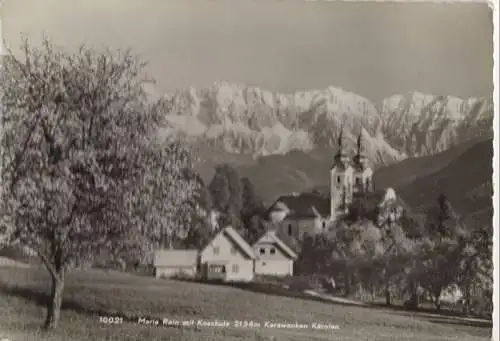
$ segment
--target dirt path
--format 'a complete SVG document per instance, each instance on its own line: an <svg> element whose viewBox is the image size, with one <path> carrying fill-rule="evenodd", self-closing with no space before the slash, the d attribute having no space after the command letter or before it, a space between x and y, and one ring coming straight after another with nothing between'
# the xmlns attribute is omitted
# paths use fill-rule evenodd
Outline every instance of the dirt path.
<svg viewBox="0 0 500 341"><path fill-rule="evenodd" d="M344 304L347 304L361 306L366 306L368 305L364 303L359 301L351 300L330 295L316 292L317 291L309 290L305 290L304 293L313 297L316 297L333 302Z"/></svg>
<svg viewBox="0 0 500 341"><path fill-rule="evenodd" d="M407 311L406 313L416 316L420 317L429 318L437 318L447 320L460 321L465 322L487 324L492 322L486 319L477 318L471 317L453 316L435 313L418 312ZM333 296L328 294L319 293L315 291L311 290L305 290L304 293L313 297L316 297L333 302L352 305L369 307L370 305L360 301L351 300Z"/></svg>
<svg viewBox="0 0 500 341"><path fill-rule="evenodd" d="M482 323L486 324L491 323L491 321L486 319L476 318L471 317L455 316L440 314L435 313L419 312L415 312L412 314L423 317L437 318L451 320L468 322L475 323Z"/></svg>

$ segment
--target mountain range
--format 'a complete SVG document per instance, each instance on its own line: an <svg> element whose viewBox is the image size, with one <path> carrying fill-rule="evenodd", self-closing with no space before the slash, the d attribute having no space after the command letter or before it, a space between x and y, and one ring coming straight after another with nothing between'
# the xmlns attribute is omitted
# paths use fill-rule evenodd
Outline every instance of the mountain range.
<svg viewBox="0 0 500 341"><path fill-rule="evenodd" d="M269 205L281 195L318 189L323 191L328 183L329 171L337 145L337 137L342 129L345 147L350 153L354 152L357 137L361 133L365 153L375 169L374 183L379 188L392 187L410 206L423 210L442 192L447 195L460 213L467 216L491 217L492 170L493 102L491 97L461 99L456 97L429 95L416 92L395 95L376 103L356 94L332 86L322 90L301 91L291 94L273 93L256 87L224 82L200 89L191 88L162 96L167 110L167 130L171 133L180 134L190 142L197 157L196 169L208 184L217 164L228 163L237 168L241 175L249 178L264 201Z"/></svg>
<svg viewBox="0 0 500 341"><path fill-rule="evenodd" d="M461 99L451 96L441 96L427 95L416 92L392 96L376 103L356 94L332 86L322 90L299 91L291 94L274 93L258 88L235 83L220 82L208 87L199 89L191 88L165 95L163 99L168 109L168 131L182 134L196 144L211 147L216 150L255 158L272 155L282 155L295 151L311 152L319 148L335 148L338 134L342 129L347 149L352 150L360 132L365 142L365 152L374 165L393 163L410 157L431 155L472 139L492 135L493 98L475 98Z"/></svg>

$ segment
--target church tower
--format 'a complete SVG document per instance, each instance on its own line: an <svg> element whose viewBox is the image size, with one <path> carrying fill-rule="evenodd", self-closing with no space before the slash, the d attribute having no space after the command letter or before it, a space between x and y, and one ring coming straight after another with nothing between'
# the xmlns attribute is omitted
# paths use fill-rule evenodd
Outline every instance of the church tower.
<svg viewBox="0 0 500 341"><path fill-rule="evenodd" d="M337 141L338 149L334 158L334 162L330 171L330 217L333 221L340 215L347 213L348 206L352 201L352 189L353 169L350 163L350 159L345 150L344 151L343 138L343 126L342 128Z"/></svg>
<svg viewBox="0 0 500 341"><path fill-rule="evenodd" d="M357 151L353 159L353 177L354 179L353 196L365 194L373 191L373 183L372 179L373 175L373 169L369 166L367 158L363 151L362 136L363 129L362 127L357 140Z"/></svg>

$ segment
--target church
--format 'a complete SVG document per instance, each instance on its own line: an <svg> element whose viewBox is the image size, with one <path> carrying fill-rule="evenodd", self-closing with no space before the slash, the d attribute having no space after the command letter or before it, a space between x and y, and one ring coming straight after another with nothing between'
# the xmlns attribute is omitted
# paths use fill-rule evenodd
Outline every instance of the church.
<svg viewBox="0 0 500 341"><path fill-rule="evenodd" d="M329 187L329 198L313 193L292 194L280 197L269 209L269 218L276 227L280 234L289 236L297 240L302 240L305 233L312 234L326 232L329 227L334 222L348 213L349 206L356 196L374 192L373 179L373 171L363 150L362 137L361 132L357 139L357 146L355 155L351 156L346 152L343 139L343 132L340 132L337 143L337 149L330 172Z"/></svg>

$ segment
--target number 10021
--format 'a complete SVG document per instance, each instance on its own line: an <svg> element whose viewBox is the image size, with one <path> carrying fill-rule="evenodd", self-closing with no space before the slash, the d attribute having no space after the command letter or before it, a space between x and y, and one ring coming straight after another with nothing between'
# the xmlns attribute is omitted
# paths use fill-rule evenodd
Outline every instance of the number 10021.
<svg viewBox="0 0 500 341"><path fill-rule="evenodd" d="M113 317L105 316L101 316L99 317L99 321L100 323L111 324L119 324L123 323L123 318L121 317Z"/></svg>

